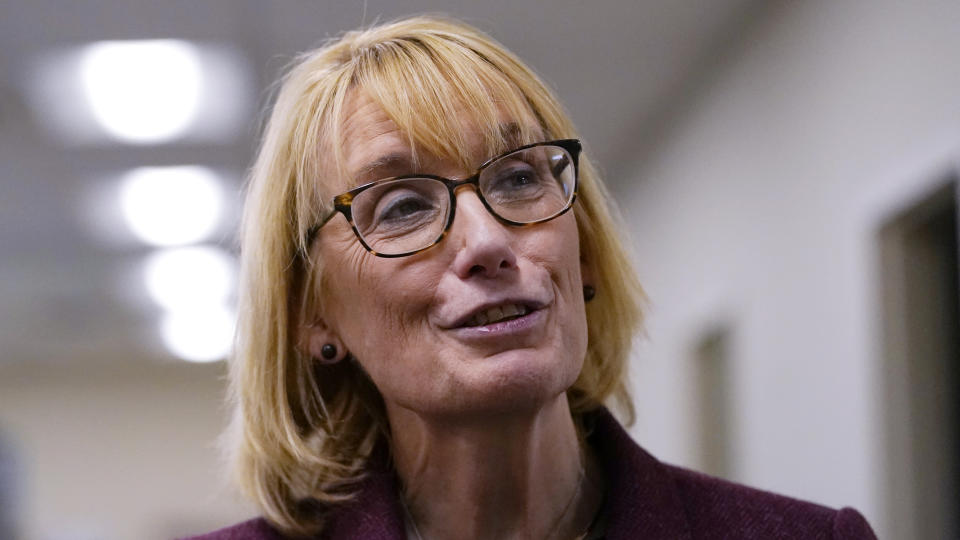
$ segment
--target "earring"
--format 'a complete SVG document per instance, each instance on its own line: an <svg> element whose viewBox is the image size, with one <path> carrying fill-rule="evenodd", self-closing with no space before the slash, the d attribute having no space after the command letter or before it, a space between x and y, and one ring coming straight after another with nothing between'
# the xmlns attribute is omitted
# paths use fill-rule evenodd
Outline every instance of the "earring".
<svg viewBox="0 0 960 540"><path fill-rule="evenodd" d="M338 352L336 346L332 344L328 343L321 346L321 355L324 360L328 363L336 358Z"/></svg>
<svg viewBox="0 0 960 540"><path fill-rule="evenodd" d="M594 287L590 285L584 285L583 290L584 300L587 302L591 301L595 296L596 292Z"/></svg>

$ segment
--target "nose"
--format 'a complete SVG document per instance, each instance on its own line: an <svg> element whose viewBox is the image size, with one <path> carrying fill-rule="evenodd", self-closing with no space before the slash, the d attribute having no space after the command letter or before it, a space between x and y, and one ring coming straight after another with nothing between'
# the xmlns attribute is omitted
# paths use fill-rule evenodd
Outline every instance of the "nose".
<svg viewBox="0 0 960 540"><path fill-rule="evenodd" d="M462 279L478 276L489 278L496 277L502 273L516 269L517 260L513 244L513 234L506 226L498 221L486 208L473 189L464 189L458 191L455 217L448 240L457 250L453 264L454 272Z"/></svg>

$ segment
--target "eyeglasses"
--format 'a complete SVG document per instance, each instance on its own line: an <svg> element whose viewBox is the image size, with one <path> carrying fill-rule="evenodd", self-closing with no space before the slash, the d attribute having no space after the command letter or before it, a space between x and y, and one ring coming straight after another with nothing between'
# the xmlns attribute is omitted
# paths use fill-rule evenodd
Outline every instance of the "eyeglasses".
<svg viewBox="0 0 960 540"><path fill-rule="evenodd" d="M486 161L472 176L461 180L454 180L438 176L417 174L388 178L363 185L335 197L333 203L334 208L323 220L308 231L307 242L311 241L318 231L339 212L345 216L361 244L372 254L382 257L401 257L421 252L440 242L452 227L456 206L456 190L465 185L473 185L486 209L501 223L513 226L525 226L548 221L561 215L571 208L576 197L578 161L581 145L577 139L564 139L526 145Z"/></svg>

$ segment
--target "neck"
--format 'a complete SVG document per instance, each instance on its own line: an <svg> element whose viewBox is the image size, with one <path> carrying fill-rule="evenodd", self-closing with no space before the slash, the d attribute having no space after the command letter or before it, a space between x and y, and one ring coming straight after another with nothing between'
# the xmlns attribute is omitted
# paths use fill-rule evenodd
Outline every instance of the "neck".
<svg viewBox="0 0 960 540"><path fill-rule="evenodd" d="M394 462L403 485L414 539L419 535L425 540L452 538L476 539L491 538L524 538L565 539L574 538L585 530L600 504L601 493L594 464L580 444L565 395L561 394L557 399L536 410L462 422L426 418L408 409L387 405L391 427Z"/></svg>

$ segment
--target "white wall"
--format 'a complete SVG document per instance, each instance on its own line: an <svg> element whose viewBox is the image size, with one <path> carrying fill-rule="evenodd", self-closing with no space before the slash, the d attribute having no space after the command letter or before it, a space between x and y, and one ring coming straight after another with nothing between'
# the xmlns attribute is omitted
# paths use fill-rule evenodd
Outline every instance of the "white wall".
<svg viewBox="0 0 960 540"><path fill-rule="evenodd" d="M227 418L223 402L223 365L194 365L172 361L164 363L137 362L129 367L76 365L28 367L12 365L0 369L0 429L17 454L18 488L17 514L25 540L165 540L186 534L205 532L254 515L254 511L231 491L221 472L215 442Z"/></svg>
<svg viewBox="0 0 960 540"><path fill-rule="evenodd" d="M619 190L636 248L640 274L652 301L646 342L636 354L634 381L639 407L638 439L664 460L696 466L691 402L691 352L700 334L717 320L731 324L733 348L736 480L834 506L851 505L863 511L884 538L882 430L876 230L890 212L930 188L960 152L960 2L863 1L778 2L737 44L659 138L658 145L636 164Z"/></svg>

